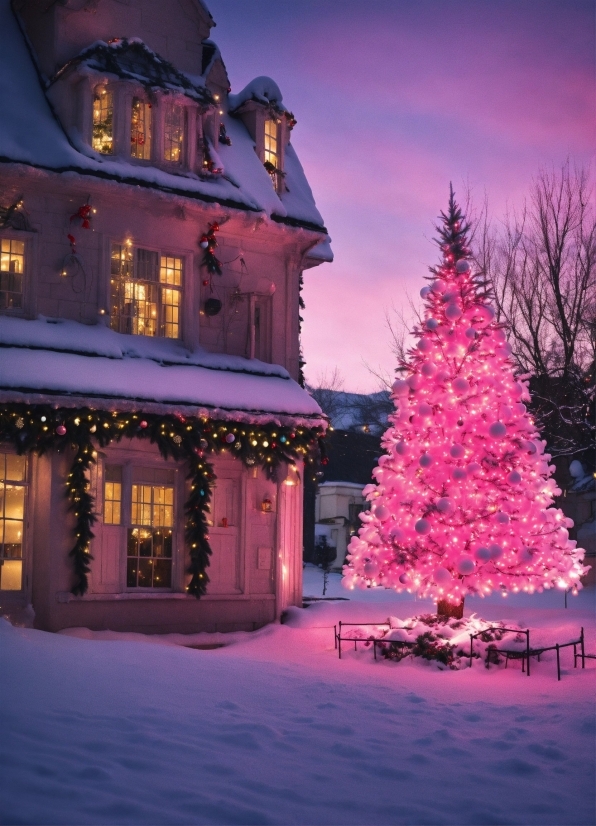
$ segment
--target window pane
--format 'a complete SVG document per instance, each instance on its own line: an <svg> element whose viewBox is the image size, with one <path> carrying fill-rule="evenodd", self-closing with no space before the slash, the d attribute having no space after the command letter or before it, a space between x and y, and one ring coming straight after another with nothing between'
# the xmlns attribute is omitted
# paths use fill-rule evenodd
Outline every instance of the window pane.
<svg viewBox="0 0 596 826"><path fill-rule="evenodd" d="M110 524L119 525L121 521L121 511L122 489L121 482L110 481L106 481L104 487L104 524ZM105 473L106 479L110 477L121 475L121 467L106 466Z"/></svg>
<svg viewBox="0 0 596 826"><path fill-rule="evenodd" d="M156 559L153 563L153 588L167 588L171 587L171 560L167 559Z"/></svg>
<svg viewBox="0 0 596 826"><path fill-rule="evenodd" d="M153 559L139 559L137 564L138 568L138 587L152 587L152 573Z"/></svg>
<svg viewBox="0 0 596 826"><path fill-rule="evenodd" d="M20 309L22 305L24 258L25 247L24 242L12 239L2 239L0 250L0 309Z"/></svg>
<svg viewBox="0 0 596 826"><path fill-rule="evenodd" d="M164 288L162 290L162 331L164 336L175 339L179 338L180 334L180 304L181 294L179 290Z"/></svg>
<svg viewBox="0 0 596 826"><path fill-rule="evenodd" d="M103 154L111 154L113 151L113 98L112 93L105 88L98 86L95 90L93 98L93 116L92 147L94 150Z"/></svg>
<svg viewBox="0 0 596 826"><path fill-rule="evenodd" d="M5 454L6 475L0 477L12 481L24 481L25 479L26 457L10 454ZM0 461L0 470L3 470L3 463Z"/></svg>
<svg viewBox="0 0 596 826"><path fill-rule="evenodd" d="M17 519L22 520L24 517L24 498L25 490L23 486L15 486L7 484L5 488L4 517L8 519Z"/></svg>
<svg viewBox="0 0 596 826"><path fill-rule="evenodd" d="M160 283L167 284L173 286L181 286L182 280L183 259L179 257L169 256L161 256L160 273Z"/></svg>
<svg viewBox="0 0 596 826"><path fill-rule="evenodd" d="M164 119L164 160L176 163L181 163L183 157L184 123L185 114L184 107L170 103L165 104Z"/></svg>
<svg viewBox="0 0 596 826"><path fill-rule="evenodd" d="M5 591L14 591L21 590L22 586L22 560L5 560L0 567L0 590Z"/></svg>
<svg viewBox="0 0 596 826"><path fill-rule="evenodd" d="M140 159L150 159L151 155L151 104L139 98L135 97L132 102L131 125L131 156Z"/></svg>

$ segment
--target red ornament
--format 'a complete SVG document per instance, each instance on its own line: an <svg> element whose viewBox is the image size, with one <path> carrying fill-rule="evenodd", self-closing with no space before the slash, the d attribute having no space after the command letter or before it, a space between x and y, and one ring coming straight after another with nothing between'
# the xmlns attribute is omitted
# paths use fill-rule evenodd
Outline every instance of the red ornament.
<svg viewBox="0 0 596 826"><path fill-rule="evenodd" d="M67 430L65 426L61 424L57 426L55 431L57 435L62 436L66 434Z"/></svg>
<svg viewBox="0 0 596 826"><path fill-rule="evenodd" d="M139 423L139 427L142 429L146 429L148 426L148 424L146 420L143 420Z"/></svg>

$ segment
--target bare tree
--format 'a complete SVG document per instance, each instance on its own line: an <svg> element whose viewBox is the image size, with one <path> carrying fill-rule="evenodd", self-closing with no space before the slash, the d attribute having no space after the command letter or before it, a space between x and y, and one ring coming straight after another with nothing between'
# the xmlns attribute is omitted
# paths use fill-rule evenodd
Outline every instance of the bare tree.
<svg viewBox="0 0 596 826"><path fill-rule="evenodd" d="M596 350L596 217L592 200L593 192L588 172L584 169L574 169L568 161L560 170L542 170L534 180L530 194L520 211L508 214L499 229L489 222L486 209L477 227L474 243L477 262L494 291L499 320L507 325L509 340L520 372L529 375L534 407L553 455L587 457L594 443L594 374Z"/></svg>
<svg viewBox="0 0 596 826"><path fill-rule="evenodd" d="M341 395L345 380L336 366L331 372L326 370L317 375L317 386L306 385L306 389L319 405L327 417L332 420L338 416L343 410L344 406Z"/></svg>

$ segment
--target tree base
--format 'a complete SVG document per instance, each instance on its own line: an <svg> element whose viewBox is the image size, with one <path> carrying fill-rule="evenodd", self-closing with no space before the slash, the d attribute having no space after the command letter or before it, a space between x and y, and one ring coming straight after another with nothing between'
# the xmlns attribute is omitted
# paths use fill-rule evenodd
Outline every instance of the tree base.
<svg viewBox="0 0 596 826"><path fill-rule="evenodd" d="M464 611L464 599L459 604L450 602L446 600L439 600L437 603L437 615L449 617L449 618L462 619Z"/></svg>

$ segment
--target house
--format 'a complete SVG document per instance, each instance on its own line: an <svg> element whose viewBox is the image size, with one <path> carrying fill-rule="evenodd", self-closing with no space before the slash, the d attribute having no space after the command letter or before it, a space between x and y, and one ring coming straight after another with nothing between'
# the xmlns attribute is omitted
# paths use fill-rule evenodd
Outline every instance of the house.
<svg viewBox="0 0 596 826"><path fill-rule="evenodd" d="M160 633L252 629L277 619L287 606L301 603L303 466L313 465L326 422L317 404L300 385L299 301L303 270L332 259L327 233L290 139L296 122L272 79L259 77L236 95L231 92L225 66L210 33L215 24L202 0L0 0L0 58L4 80L0 87L0 463L0 612L9 614L32 604L38 628L54 631L71 626Z"/></svg>
<svg viewBox="0 0 596 826"><path fill-rule="evenodd" d="M373 469L376 465L381 452L379 437L362 432L331 429L326 439L327 463L323 466L314 504L314 553L309 561L317 562L317 548L323 540L326 547L335 549L335 558L330 565L335 570L341 570L350 540L361 525L359 514L368 508L362 492L365 486L371 482Z"/></svg>

